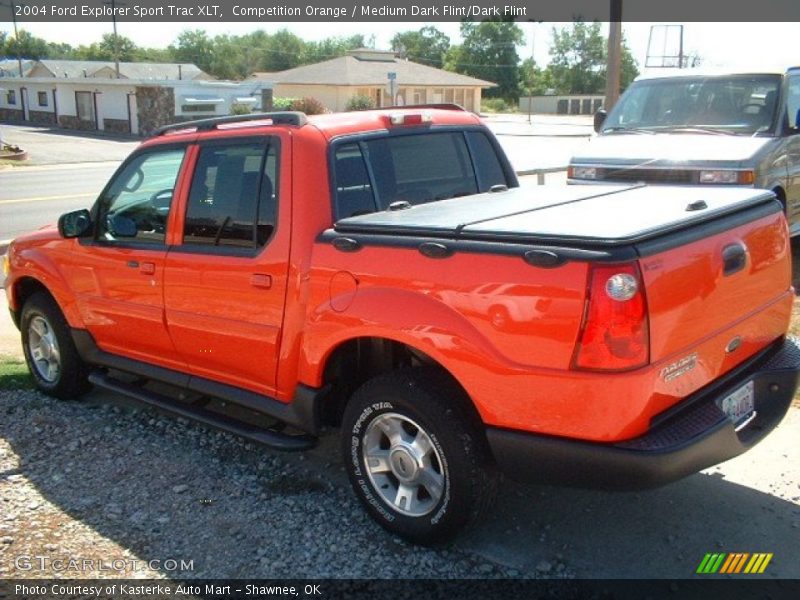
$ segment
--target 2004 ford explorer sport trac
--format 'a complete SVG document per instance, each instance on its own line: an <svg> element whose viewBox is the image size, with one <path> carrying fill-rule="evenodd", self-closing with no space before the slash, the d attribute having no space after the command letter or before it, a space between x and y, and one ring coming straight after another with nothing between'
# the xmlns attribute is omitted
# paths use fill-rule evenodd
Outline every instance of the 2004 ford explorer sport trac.
<svg viewBox="0 0 800 600"><path fill-rule="evenodd" d="M286 451L310 448L322 433L338 427L346 470L365 509L384 527L417 543L444 541L490 508L498 471L526 480L610 488L648 487L670 482L742 453L768 434L786 413L797 385L800 350L786 335L793 301L787 221L773 193L750 189L625 186L521 187L494 137L476 116L454 106L414 107L312 117L290 112L206 120L166 127L141 145L120 167L90 210L68 213L54 226L15 239L8 252L5 288L30 369L40 390L62 399L78 396L94 384Z"/></svg>

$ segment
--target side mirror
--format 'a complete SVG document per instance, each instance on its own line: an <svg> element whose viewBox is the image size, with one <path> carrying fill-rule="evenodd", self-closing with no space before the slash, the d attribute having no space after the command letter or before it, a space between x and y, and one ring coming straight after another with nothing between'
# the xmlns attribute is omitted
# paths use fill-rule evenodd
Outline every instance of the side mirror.
<svg viewBox="0 0 800 600"><path fill-rule="evenodd" d="M112 234L115 237L135 237L137 234L137 227L134 220L118 214L115 214L106 216L106 224L108 232Z"/></svg>
<svg viewBox="0 0 800 600"><path fill-rule="evenodd" d="M91 227L91 219L90 212L84 208L80 210L74 211L61 215L58 221L58 230L60 235L65 238L73 238L80 237L89 231Z"/></svg>
<svg viewBox="0 0 800 600"><path fill-rule="evenodd" d="M601 108L595 113L593 123L594 131L599 133L599 132L607 117L607 110Z"/></svg>

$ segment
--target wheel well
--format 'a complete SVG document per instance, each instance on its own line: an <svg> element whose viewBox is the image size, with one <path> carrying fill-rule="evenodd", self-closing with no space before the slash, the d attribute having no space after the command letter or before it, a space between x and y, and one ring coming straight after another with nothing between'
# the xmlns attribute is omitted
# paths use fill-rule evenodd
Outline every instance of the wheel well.
<svg viewBox="0 0 800 600"><path fill-rule="evenodd" d="M326 363L323 376L325 384L332 386L323 406L322 419L326 425L339 426L346 405L355 390L367 381L379 375L400 369L412 367L427 366L439 369L463 390L463 386L442 365L426 354L406 344L383 338L365 337L347 341L334 350ZM480 421L477 411L471 401L467 401L468 406L463 407L472 415ZM464 398L469 398L465 389Z"/></svg>
<svg viewBox="0 0 800 600"><path fill-rule="evenodd" d="M22 309L29 298L35 293L42 292L53 298L46 286L36 279L29 277L24 277L15 283L15 291L14 295L18 309L16 312L17 320L21 317ZM19 326L18 321L15 325Z"/></svg>

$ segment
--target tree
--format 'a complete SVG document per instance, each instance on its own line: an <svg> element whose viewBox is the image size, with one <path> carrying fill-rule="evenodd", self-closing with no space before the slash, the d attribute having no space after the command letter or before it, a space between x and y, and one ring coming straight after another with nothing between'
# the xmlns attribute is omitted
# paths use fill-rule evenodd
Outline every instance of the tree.
<svg viewBox="0 0 800 600"><path fill-rule="evenodd" d="M444 63L444 57L450 47L450 38L433 26L426 26L416 31L408 31L395 34L391 41L391 50L412 61L440 68Z"/></svg>
<svg viewBox="0 0 800 600"><path fill-rule="evenodd" d="M559 93L599 93L605 88L605 65L606 41L600 32L600 22L594 22L589 24L579 21L572 24L572 28L552 29L553 43L550 49L551 60L548 66L555 90Z"/></svg>
<svg viewBox="0 0 800 600"><path fill-rule="evenodd" d="M211 69L214 58L215 43L207 34L204 30L184 30L178 37L176 44L170 45L169 49L175 61L186 63L192 63L196 65L202 70L211 74Z"/></svg>
<svg viewBox="0 0 800 600"><path fill-rule="evenodd" d="M282 29L270 36L265 36L264 45L258 51L260 55L258 63L259 70L271 72L283 71L301 65L307 44L299 37L286 29Z"/></svg>
<svg viewBox="0 0 800 600"><path fill-rule="evenodd" d="M37 60L43 58L48 58L48 44L44 39L36 37L24 30L20 30L17 37L8 37L5 43L4 54L11 57L19 56L24 59L28 59Z"/></svg>
<svg viewBox="0 0 800 600"><path fill-rule="evenodd" d="M487 97L500 97L515 103L520 93L520 78L519 57L516 47L524 42L522 29L512 21L494 21L488 20L477 23L463 22L461 26L462 45L450 47L445 58L445 68L450 70L496 83L499 87L486 90Z"/></svg>
<svg viewBox="0 0 800 600"><path fill-rule="evenodd" d="M374 46L374 36L370 36L367 40L363 34L357 34L347 37L332 37L326 38L318 42L307 42L305 52L303 58L303 64L310 64L327 60L345 55L348 51L359 48Z"/></svg>
<svg viewBox="0 0 800 600"><path fill-rule="evenodd" d="M552 83L551 87L559 94L577 94L600 93L605 89L607 45L607 41L601 33L599 22L588 23L577 21L569 28L557 29L553 27L553 43L550 50L551 60L547 68L548 76ZM638 74L637 64L626 44L623 35L621 61L621 87L623 91Z"/></svg>

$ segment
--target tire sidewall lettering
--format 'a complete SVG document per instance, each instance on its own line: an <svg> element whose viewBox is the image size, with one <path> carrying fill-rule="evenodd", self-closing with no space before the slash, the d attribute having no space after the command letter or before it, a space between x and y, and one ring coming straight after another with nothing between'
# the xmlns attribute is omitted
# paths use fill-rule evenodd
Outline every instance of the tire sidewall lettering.
<svg viewBox="0 0 800 600"><path fill-rule="evenodd" d="M394 522L399 515L393 514L387 510L385 502L374 493L372 485L364 475L361 456L362 432L366 424L383 412L393 411L397 408L390 402L376 402L365 408L359 416L352 428L350 450L350 459L358 487L369 504L388 522ZM438 524L446 515L451 499L449 467L444 449L437 436L428 431L426 431L439 454L441 461L441 466L445 481L445 490L439 506L434 514L428 518L432 525ZM414 519L414 517L403 517Z"/></svg>

